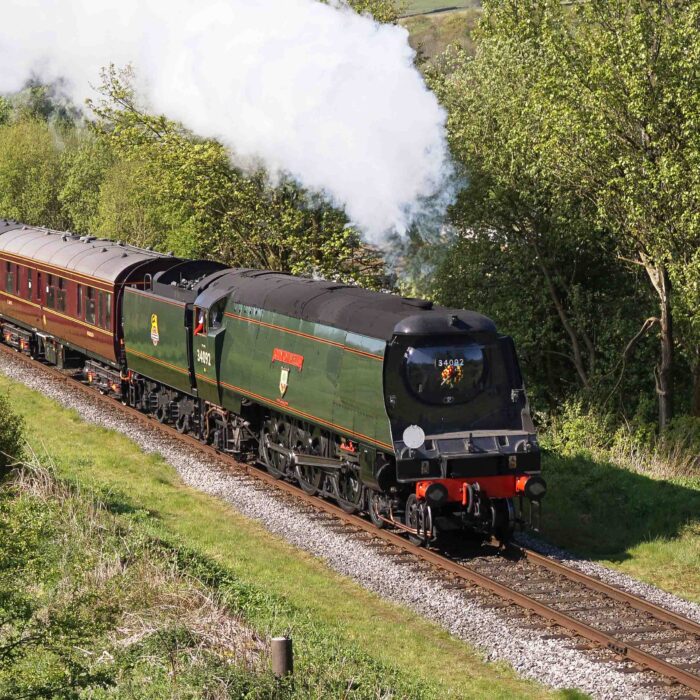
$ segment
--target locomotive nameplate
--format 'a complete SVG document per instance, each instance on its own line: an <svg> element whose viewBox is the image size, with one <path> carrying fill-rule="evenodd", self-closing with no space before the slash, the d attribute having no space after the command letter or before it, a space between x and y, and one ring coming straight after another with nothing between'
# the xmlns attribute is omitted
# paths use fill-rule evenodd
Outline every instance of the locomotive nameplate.
<svg viewBox="0 0 700 700"><path fill-rule="evenodd" d="M272 356L272 363L279 362L285 365L290 365L295 367L300 371L302 371L304 360L304 356L278 348L274 348Z"/></svg>

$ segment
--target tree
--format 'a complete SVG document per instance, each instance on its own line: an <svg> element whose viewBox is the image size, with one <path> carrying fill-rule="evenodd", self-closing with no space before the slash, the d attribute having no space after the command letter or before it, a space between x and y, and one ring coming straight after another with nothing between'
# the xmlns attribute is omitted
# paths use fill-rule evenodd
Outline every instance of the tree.
<svg viewBox="0 0 700 700"><path fill-rule="evenodd" d="M62 211L58 197L62 180L62 152L65 147L50 125L34 119L24 119L0 127L0 216L13 218L29 224L65 228L69 223Z"/></svg>
<svg viewBox="0 0 700 700"><path fill-rule="evenodd" d="M234 166L231 153L218 141L201 139L165 117L150 115L139 107L129 83L130 71L121 72L112 67L104 72L101 90L104 99L90 105L96 117L94 128L97 138L106 142L116 162L106 173L100 189L97 230L103 235L174 252L181 255L216 259L234 266L265 268L355 282L374 287L384 284L383 261L377 252L361 244L359 232L350 227L344 213L334 208L319 195L305 191L296 183L283 177L274 185L264 171L248 172Z"/></svg>
<svg viewBox="0 0 700 700"><path fill-rule="evenodd" d="M378 21L384 23L394 23L398 20L400 11L399 5L393 0L349 0L348 4L359 13L363 14L368 13Z"/></svg>
<svg viewBox="0 0 700 700"><path fill-rule="evenodd" d="M500 89L488 99L488 111L481 123L487 138L490 121L505 135L505 150L500 156L491 149L488 164L500 167L511 180L522 178L521 186L503 189L499 180L487 184L498 213L534 202L550 223L570 225L570 213L595 222L596 231L613 234L617 258L644 270L657 299L658 313L646 320L632 342L656 325L661 345L654 374L661 427L666 426L672 416L674 351L674 299L672 278L688 251L696 251L700 242L700 134L700 92L696 88L700 74L700 6L680 0L591 0L568 7L555 0L492 0L486 3L475 63L493 71L491 86ZM682 274L675 274L677 284L689 283ZM476 73L463 62L463 70L468 77ZM502 209L503 200L515 199L511 206ZM453 141L459 138L452 123ZM513 132L505 134L505 123Z"/></svg>

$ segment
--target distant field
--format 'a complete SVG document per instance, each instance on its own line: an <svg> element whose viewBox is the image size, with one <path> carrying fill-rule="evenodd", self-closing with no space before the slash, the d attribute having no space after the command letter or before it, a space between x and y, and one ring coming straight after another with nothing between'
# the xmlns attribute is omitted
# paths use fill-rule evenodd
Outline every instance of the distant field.
<svg viewBox="0 0 700 700"><path fill-rule="evenodd" d="M415 14L407 16L401 19L401 23L409 32L409 41L411 45L418 53L420 60L430 62L445 51L448 46L454 44L461 46L469 53L473 53L474 48L472 38L472 33L477 24L481 14L480 7L470 7L450 12L427 14ZM414 4L428 4L428 0L414 0Z"/></svg>
<svg viewBox="0 0 700 700"><path fill-rule="evenodd" d="M404 15L409 15L425 13L445 9L458 9L479 7L481 4L480 0L406 0L404 4Z"/></svg>

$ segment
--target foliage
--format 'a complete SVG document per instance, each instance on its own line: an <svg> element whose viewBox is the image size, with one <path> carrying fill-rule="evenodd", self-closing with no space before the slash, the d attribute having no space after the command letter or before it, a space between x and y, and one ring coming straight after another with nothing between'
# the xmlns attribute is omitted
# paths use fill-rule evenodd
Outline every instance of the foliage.
<svg viewBox="0 0 700 700"><path fill-rule="evenodd" d="M0 216L57 228L65 228L69 223L60 206L59 196L62 174L62 154L63 146L54 130L48 124L32 119L26 119L0 126Z"/></svg>
<svg viewBox="0 0 700 700"><path fill-rule="evenodd" d="M558 339L551 337L544 344L545 350L562 353L562 342L581 386L589 395L599 386L610 386L611 371L627 369L637 345L654 325L659 328L661 344L654 374L662 426L670 419L674 365L672 312L685 307L682 342L687 362L695 362L697 341L689 330L697 313L688 302L697 288L683 274L700 241L696 223L700 191L694 174L700 143L693 125L700 114L700 102L687 77L698 69L697 7L686 4L598 0L567 7L554 0L495 0L486 4L474 58L453 49L428 78L448 111L449 141L470 182L452 213L461 234L457 249L467 259L476 247L498 246L504 254L516 255L550 297L550 310L558 319ZM541 294L533 288L533 307L542 304ZM504 285L497 289L518 305ZM671 278L679 287L677 296L672 295ZM654 316L652 298L660 311ZM640 271L648 280L644 290Z"/></svg>
<svg viewBox="0 0 700 700"><path fill-rule="evenodd" d="M395 23L399 16L402 3L391 0L348 0L348 5L352 7L355 11L361 14L369 14L379 22L386 23Z"/></svg>
<svg viewBox="0 0 700 700"><path fill-rule="evenodd" d="M0 392L0 478L6 475L10 467L21 458L24 448L24 422L22 418L15 410L8 395Z"/></svg>
<svg viewBox="0 0 700 700"><path fill-rule="evenodd" d="M0 95L0 126L4 125L9 121L12 114L12 109L10 101L6 98Z"/></svg>

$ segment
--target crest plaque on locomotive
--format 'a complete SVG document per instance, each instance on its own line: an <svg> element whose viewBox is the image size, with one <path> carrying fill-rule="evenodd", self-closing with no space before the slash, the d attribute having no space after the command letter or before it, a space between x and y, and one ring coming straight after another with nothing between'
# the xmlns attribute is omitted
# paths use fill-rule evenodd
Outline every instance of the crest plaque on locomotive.
<svg viewBox="0 0 700 700"><path fill-rule="evenodd" d="M157 314L151 314L151 330L150 335L153 345L156 346L158 345L160 339L158 325L158 318Z"/></svg>

